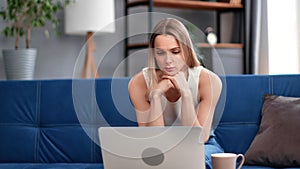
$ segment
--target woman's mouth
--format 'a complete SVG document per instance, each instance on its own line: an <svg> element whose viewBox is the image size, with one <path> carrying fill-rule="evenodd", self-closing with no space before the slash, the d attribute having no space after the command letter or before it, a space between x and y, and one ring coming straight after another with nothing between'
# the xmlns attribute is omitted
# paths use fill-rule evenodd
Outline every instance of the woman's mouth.
<svg viewBox="0 0 300 169"><path fill-rule="evenodd" d="M172 72L176 70L176 68L174 67L165 67L165 71L168 72Z"/></svg>

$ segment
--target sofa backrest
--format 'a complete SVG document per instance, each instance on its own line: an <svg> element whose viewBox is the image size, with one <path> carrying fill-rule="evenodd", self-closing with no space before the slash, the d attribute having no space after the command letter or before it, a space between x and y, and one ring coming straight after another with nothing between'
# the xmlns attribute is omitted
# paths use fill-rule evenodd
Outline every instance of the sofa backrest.
<svg viewBox="0 0 300 169"><path fill-rule="evenodd" d="M75 80L45 80L23 81L0 81L0 162L34 162L38 163L42 162L86 162L91 163L98 162L102 162L102 158L98 140L97 129L101 126L137 126L134 109L131 105L127 89L129 78L101 78L96 80L79 79ZM215 132L218 140L226 152L244 153L250 145L259 127L262 102L262 97L265 93L280 95L300 97L300 75L279 75L275 76L261 75L227 75L223 80L223 93L226 97L224 110L220 103L215 111L224 111L222 118Z"/></svg>
<svg viewBox="0 0 300 169"><path fill-rule="evenodd" d="M34 162L38 163L42 162L102 162L101 152L97 142L92 141L94 140L98 141L97 131L98 127L110 125L113 126L136 126L134 109L131 105L127 91L128 78L113 79L108 79L86 80L45 80L23 81L0 81L0 133L1 137L0 142L0 162ZM118 93L111 94L112 87ZM103 116L98 116L100 110ZM113 103L118 102L118 107Z"/></svg>
<svg viewBox="0 0 300 169"><path fill-rule="evenodd" d="M226 100L223 115L215 132L217 139L226 152L245 153L253 140L259 128L261 116L261 110L263 102L263 95L265 94L284 95L282 96L300 97L300 75L228 75L223 79L223 90L226 94Z"/></svg>

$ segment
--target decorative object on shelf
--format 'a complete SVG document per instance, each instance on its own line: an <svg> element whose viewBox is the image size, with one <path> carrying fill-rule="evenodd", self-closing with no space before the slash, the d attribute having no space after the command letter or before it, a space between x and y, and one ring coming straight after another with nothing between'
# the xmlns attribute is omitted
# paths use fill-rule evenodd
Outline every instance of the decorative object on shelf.
<svg viewBox="0 0 300 169"><path fill-rule="evenodd" d="M115 9L114 0L75 0L72 4L67 7L65 11L65 33L75 35L86 35L86 42L87 52L81 75L82 78L86 78L99 77L99 75L95 64L95 60L93 54L96 49L96 44L93 37L95 35L106 33L111 33L115 32L115 25L110 24L114 22L115 16Z"/></svg>
<svg viewBox="0 0 300 169"><path fill-rule="evenodd" d="M15 49L3 49L3 57L7 80L29 80L33 79L34 75L35 62L37 53L37 49L30 48L31 32L32 29L38 27L45 27L46 21L50 22L55 30L57 27L59 22L56 16L57 12L63 9L64 5L70 4L70 0L66 0L62 4L61 1L44 0L40 1L32 0L7 0L2 2L4 2L5 6L0 12L0 14L7 25L3 30L4 35L7 37L15 37ZM19 40L21 36L26 36L26 49L19 49ZM46 36L49 36L48 30L45 29Z"/></svg>
<svg viewBox="0 0 300 169"><path fill-rule="evenodd" d="M205 31L205 33L207 41L210 45L215 45L217 42L217 37L213 28L211 27L207 27Z"/></svg>

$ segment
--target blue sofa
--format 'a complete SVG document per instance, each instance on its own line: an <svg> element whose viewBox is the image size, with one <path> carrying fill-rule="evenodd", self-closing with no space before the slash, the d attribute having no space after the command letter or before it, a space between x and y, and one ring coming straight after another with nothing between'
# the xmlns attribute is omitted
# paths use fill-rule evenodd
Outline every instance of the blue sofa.
<svg viewBox="0 0 300 169"><path fill-rule="evenodd" d="M0 81L0 169L7 169L19 168L34 169L47 168L82 169L103 169L102 158L97 135L97 128L101 126L136 126L134 110L130 102L127 90L128 78L102 78L95 80L71 79L63 80L6 81ZM217 139L226 152L245 153L249 147L259 128L261 116L262 97L265 93L289 96L300 96L300 75L228 75L223 78L223 92L216 112L225 111L215 131ZM266 169L269 167L259 166L243 166L243 169Z"/></svg>

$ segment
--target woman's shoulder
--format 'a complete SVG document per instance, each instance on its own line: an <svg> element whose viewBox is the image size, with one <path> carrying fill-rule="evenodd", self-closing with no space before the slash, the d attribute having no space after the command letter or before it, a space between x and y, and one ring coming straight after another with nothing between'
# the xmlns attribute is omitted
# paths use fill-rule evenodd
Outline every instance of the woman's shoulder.
<svg viewBox="0 0 300 169"><path fill-rule="evenodd" d="M139 83L144 80L144 76L142 71L140 71L140 72L136 74L131 78L129 83L131 84L134 83L134 84Z"/></svg>
<svg viewBox="0 0 300 169"><path fill-rule="evenodd" d="M199 76L202 78L199 78L199 83L200 83L211 84L209 85L213 84L220 87L222 86L222 83L220 78L217 74L210 70L206 68L202 67L202 70Z"/></svg>
<svg viewBox="0 0 300 169"><path fill-rule="evenodd" d="M146 87L146 84L144 76L143 71L142 71L138 73L131 78L129 82L128 86L129 90L131 88Z"/></svg>

